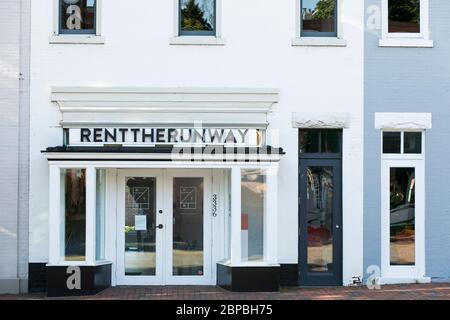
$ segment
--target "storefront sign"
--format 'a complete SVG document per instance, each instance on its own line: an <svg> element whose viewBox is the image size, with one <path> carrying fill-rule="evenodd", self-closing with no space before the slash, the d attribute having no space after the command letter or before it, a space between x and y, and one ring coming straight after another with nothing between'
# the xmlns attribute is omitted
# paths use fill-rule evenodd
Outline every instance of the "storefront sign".
<svg viewBox="0 0 450 320"><path fill-rule="evenodd" d="M255 147L261 145L262 139L262 131L255 129L238 129L192 128L74 128L69 130L69 145L74 146L84 146L91 145L100 146L112 144L143 146L168 144L169 145L233 145Z"/></svg>

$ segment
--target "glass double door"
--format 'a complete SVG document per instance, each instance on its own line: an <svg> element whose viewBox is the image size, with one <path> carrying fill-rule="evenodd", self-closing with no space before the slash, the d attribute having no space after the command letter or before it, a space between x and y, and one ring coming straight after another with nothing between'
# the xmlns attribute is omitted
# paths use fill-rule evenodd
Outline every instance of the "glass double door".
<svg viewBox="0 0 450 320"><path fill-rule="evenodd" d="M210 208L211 176L211 172L206 170L120 170L118 174L118 209L117 214L118 218L117 229L118 242L117 247L117 283L125 285L192 285L212 284L211 255L211 212Z"/></svg>

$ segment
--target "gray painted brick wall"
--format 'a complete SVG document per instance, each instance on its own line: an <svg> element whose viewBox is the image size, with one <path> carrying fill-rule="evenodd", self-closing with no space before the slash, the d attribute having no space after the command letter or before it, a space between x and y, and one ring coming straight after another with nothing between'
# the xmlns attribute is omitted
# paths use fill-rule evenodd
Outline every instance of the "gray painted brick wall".
<svg viewBox="0 0 450 320"><path fill-rule="evenodd" d="M0 293L12 293L23 292L27 290L28 264L28 193L29 105L29 31L30 0L0 0L0 178Z"/></svg>
<svg viewBox="0 0 450 320"><path fill-rule="evenodd" d="M378 48L378 41L381 35L380 30L367 30L365 42L365 155L364 242L364 263L365 269L370 265L380 265L381 254L380 181L381 160L380 155L380 131L374 128L374 112L433 112L433 128L426 132L426 275L437 281L450 279L450 143L450 51L450 0L430 0L430 27L431 37L435 44L432 49L418 48ZM370 5L380 5L382 0L366 0L366 8Z"/></svg>

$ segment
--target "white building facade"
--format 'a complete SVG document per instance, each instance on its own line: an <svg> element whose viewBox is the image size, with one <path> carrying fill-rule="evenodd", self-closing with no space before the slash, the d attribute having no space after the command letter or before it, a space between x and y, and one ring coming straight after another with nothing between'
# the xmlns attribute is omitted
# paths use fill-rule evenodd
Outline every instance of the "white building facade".
<svg viewBox="0 0 450 320"><path fill-rule="evenodd" d="M320 9L320 1L224 0L120 1L82 0L45 0L31 8L31 25L30 220L29 261L34 270L46 270L49 295L88 294L113 285L220 285L231 290L277 290L280 285L351 285L363 277L363 85L364 3L357 0L324 1L329 7ZM323 18L311 18L317 11Z"/></svg>

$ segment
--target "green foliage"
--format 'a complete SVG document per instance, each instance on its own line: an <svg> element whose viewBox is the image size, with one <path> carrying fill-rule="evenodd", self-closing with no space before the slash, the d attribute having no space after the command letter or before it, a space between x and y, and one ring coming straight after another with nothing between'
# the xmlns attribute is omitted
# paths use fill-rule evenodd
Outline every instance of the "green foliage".
<svg viewBox="0 0 450 320"><path fill-rule="evenodd" d="M420 0L389 0L389 19L394 21L401 22L407 22L420 23Z"/></svg>
<svg viewBox="0 0 450 320"><path fill-rule="evenodd" d="M212 25L205 19L205 14L203 10L198 6L195 0L189 0L189 2L183 7L181 11L182 27L183 30L194 31L212 31L213 29Z"/></svg>
<svg viewBox="0 0 450 320"><path fill-rule="evenodd" d="M313 18L313 20L322 20L329 19L334 17L335 7L336 0L319 0L316 5L315 12Z"/></svg>

